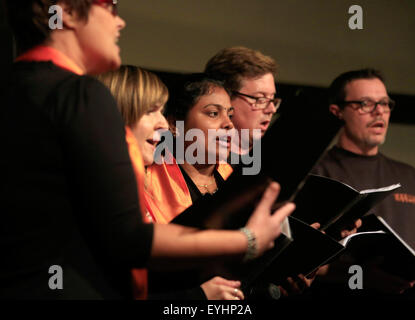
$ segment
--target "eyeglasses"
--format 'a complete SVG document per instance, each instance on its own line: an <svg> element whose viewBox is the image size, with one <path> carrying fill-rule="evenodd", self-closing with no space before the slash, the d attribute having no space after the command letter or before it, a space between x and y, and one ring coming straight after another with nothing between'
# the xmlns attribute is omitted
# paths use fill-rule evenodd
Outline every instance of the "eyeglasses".
<svg viewBox="0 0 415 320"><path fill-rule="evenodd" d="M240 96L249 98L255 101L253 102L246 101L252 106L253 110L259 110L266 109L269 105L272 102L277 110L278 109L281 103L282 99L280 98L274 98L272 99L264 97L257 97L249 95L236 91L231 91L235 94Z"/></svg>
<svg viewBox="0 0 415 320"><path fill-rule="evenodd" d="M371 113L376 110L378 104L381 106L383 112L387 113L392 111L395 105L395 102L391 99L386 99L376 102L372 100L368 99L366 100L345 101L338 103L341 105L356 104L360 105L356 108L361 114Z"/></svg>
<svg viewBox="0 0 415 320"><path fill-rule="evenodd" d="M115 16L119 15L118 14L118 7L117 9L118 0L93 0L93 3L101 6L107 9Z"/></svg>

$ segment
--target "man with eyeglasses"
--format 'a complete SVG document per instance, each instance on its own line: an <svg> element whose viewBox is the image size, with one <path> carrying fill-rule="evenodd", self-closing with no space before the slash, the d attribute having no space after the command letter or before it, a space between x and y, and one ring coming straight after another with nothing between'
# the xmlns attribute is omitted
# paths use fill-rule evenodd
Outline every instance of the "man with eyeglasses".
<svg viewBox="0 0 415 320"><path fill-rule="evenodd" d="M331 101L329 109L333 114L344 121L344 127L339 138L339 146L346 150L359 154L369 156L378 154L378 148L385 140L390 114L394 106L394 101L389 98L384 84L380 74L373 70L361 71L374 78L360 78L347 81L342 89L336 87L340 85L338 82L343 80L344 76L339 78L333 83L332 88L338 91Z"/></svg>
<svg viewBox="0 0 415 320"><path fill-rule="evenodd" d="M265 55L259 51L240 46L222 49L208 61L205 67L205 72L211 77L223 81L231 96L231 102L234 109L232 120L234 126L238 131L242 141L239 145L239 153L243 156L253 147L253 156L255 164L255 142L258 142L264 135L275 118L273 118L281 103L281 98L277 97L275 82L277 65L273 58ZM307 288L311 286L312 280L304 277L302 274L295 277L289 277L283 284L278 286L280 291L283 296L294 295L300 294ZM249 129L249 141L244 141L243 129ZM236 151L234 148L232 152ZM241 161L245 164L244 160Z"/></svg>
<svg viewBox="0 0 415 320"><path fill-rule="evenodd" d="M336 146L329 150L313 170L313 173L331 177L346 183L359 190L384 187L396 183L401 183L402 187L397 189L396 193L386 198L369 212L384 218L387 222L411 247L415 249L415 168L387 157L379 152L379 146L384 143L386 136L391 113L396 103L389 98L382 75L375 69L364 69L344 73L338 76L332 83L329 89L329 111L345 123L340 132ZM387 293L401 293L415 284L386 274L377 274L375 290ZM373 276L374 273L367 272L363 276ZM365 222L363 218L363 228L365 228Z"/></svg>

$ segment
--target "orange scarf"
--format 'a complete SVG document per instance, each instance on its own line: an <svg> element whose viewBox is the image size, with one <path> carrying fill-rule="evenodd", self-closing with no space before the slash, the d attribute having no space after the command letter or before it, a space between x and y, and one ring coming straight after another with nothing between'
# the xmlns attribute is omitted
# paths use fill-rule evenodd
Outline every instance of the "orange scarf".
<svg viewBox="0 0 415 320"><path fill-rule="evenodd" d="M126 132L126 140L130 157L132 164L133 169L136 177L138 193L139 203L144 222L151 223L151 218L146 214L147 212L145 203L144 188L144 178L145 180L144 164L142 156L138 146L138 143L130 128L126 126L125 128ZM134 298L139 300L143 300L147 299L148 293L148 274L147 269L142 268L137 270L137 268L132 270L133 294Z"/></svg>
<svg viewBox="0 0 415 320"><path fill-rule="evenodd" d="M191 196L186 183L178 165L172 155L173 164L168 164L164 163L160 165L154 164L147 168L148 188L149 189L145 190L143 181L145 181L144 163L138 145L138 143L130 129L126 126L126 139L137 182L139 198L144 221L148 223L153 222L164 224L168 223L192 204ZM148 274L146 269L132 269L134 296L137 299L146 299L148 294ZM219 164L216 169L225 181L229 177L233 170L229 164Z"/></svg>
<svg viewBox="0 0 415 320"><path fill-rule="evenodd" d="M23 61L50 61L57 66L70 71L76 74L82 75L86 73L72 60L63 53L51 47L39 45L27 51L21 55L15 60L16 62Z"/></svg>
<svg viewBox="0 0 415 320"><path fill-rule="evenodd" d="M145 179L144 162L136 139L130 128L127 126L125 127L126 133L126 140L128 148L129 154L136 179L137 183L138 198L140 203L140 207L143 219L145 222L150 223L151 221L146 214L145 196L145 192L144 183Z"/></svg>
<svg viewBox="0 0 415 320"><path fill-rule="evenodd" d="M182 173L175 159L171 155L167 155L173 159L173 164L153 164L147 168L147 177L148 187L145 193L147 208L154 222L165 224L168 223L185 210L192 205L192 202L189 190ZM229 177L233 170L229 164L225 163L217 165L216 169L225 181Z"/></svg>

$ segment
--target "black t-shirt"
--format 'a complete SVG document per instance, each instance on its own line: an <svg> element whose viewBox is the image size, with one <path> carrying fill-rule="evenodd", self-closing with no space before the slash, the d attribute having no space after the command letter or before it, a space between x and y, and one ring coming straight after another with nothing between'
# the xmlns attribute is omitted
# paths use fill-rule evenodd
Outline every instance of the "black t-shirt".
<svg viewBox="0 0 415 320"><path fill-rule="evenodd" d="M415 169L409 165L391 159L380 153L374 156L365 156L356 154L337 147L332 147L325 155L312 171L313 173L325 176L339 180L359 190L385 187L392 184L400 183L402 187L396 190L396 192L386 198L369 212L383 217L392 228L397 231L408 244L415 248Z"/></svg>
<svg viewBox="0 0 415 320"><path fill-rule="evenodd" d="M0 266L0 296L34 298L83 298L118 297L128 295L128 276L130 267L143 267L150 256L153 226L142 222L138 204L136 183L125 140L124 124L111 94L99 81L87 76L78 76L55 66L50 62L19 62L14 65L0 111L0 127L2 146L1 166L0 237L0 251L2 255ZM50 276L49 267L53 265L60 265L63 270L63 290L50 290L48 283Z"/></svg>

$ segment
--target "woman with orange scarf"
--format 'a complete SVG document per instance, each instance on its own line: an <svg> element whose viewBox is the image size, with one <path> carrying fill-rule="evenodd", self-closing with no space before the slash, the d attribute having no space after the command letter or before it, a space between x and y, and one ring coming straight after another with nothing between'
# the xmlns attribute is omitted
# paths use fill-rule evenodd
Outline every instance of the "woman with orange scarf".
<svg viewBox="0 0 415 320"><path fill-rule="evenodd" d="M131 158L136 165L136 172L139 190L145 188L144 193L139 192L141 203L145 204L143 219L149 223L153 221L164 224L169 222L166 216L173 216L172 212L177 213L183 207L191 204L190 194L179 168L176 163L168 168L169 176L163 175L164 171L155 173L157 165L153 165L155 148L160 136L160 130L168 130L167 122L162 113L168 98L168 89L156 75L146 70L133 66L121 66L118 70L99 75L98 79L108 87L115 98L119 109L126 124L126 138ZM199 287L174 293L174 299L244 299L244 294L239 290L240 282L228 280L220 277L216 277L204 283ZM147 269L134 269L132 273L134 294L137 299L145 299L147 295ZM154 193L153 182L159 189L159 199L168 196L172 190L178 196L170 197L170 206L163 206L157 205L152 195ZM224 163L220 173L225 174L231 170ZM165 181L149 179L152 173ZM161 295L156 298L172 298L173 295ZM147 171L144 178L143 173L139 166L145 167ZM226 92L221 92L223 99L228 100ZM166 210L165 212L159 211L160 207ZM145 180L145 186L141 182ZM174 204L179 204L175 208Z"/></svg>
<svg viewBox="0 0 415 320"><path fill-rule="evenodd" d="M226 161L230 151L230 142L233 131L233 125L231 119L233 112L229 96L220 81L210 79L204 74L183 75L176 83L166 107L166 114L171 132L175 137L171 145L164 144L164 156L147 168L146 177L147 184L146 193L147 202L152 204L150 214L153 219L159 222L168 223L197 200L207 194L213 194L224 182L232 172L232 168ZM188 272L184 274L169 275L165 273L150 273L150 282L154 285L150 287L150 292L162 291L167 283L169 288L185 287L197 282L198 276L193 272Z"/></svg>
<svg viewBox="0 0 415 320"><path fill-rule="evenodd" d="M211 79L202 74L185 75L176 84L176 88L171 93L165 112L169 122L169 127L175 139L172 145L164 147L165 156L147 168L147 198L153 203L151 215L158 221L169 222L198 199L206 194L213 194L228 177L232 172L232 168L226 161L230 151L230 143L234 128L231 120L233 112L229 96L220 81Z"/></svg>

